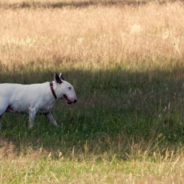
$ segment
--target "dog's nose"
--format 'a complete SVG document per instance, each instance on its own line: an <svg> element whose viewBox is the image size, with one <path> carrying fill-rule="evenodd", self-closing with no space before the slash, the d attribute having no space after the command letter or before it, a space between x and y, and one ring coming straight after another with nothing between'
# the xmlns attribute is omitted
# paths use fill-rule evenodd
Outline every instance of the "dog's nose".
<svg viewBox="0 0 184 184"><path fill-rule="evenodd" d="M76 98L73 103L76 103L77 102Z"/></svg>

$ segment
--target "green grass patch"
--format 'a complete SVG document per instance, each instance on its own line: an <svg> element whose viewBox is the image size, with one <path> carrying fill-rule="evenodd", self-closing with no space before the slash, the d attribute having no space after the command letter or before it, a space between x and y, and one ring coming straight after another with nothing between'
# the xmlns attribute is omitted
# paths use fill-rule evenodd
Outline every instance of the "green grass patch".
<svg viewBox="0 0 184 184"><path fill-rule="evenodd" d="M177 144L183 144L184 123L183 122L183 84L182 80L183 74L183 68L174 68L170 71L157 69L146 71L128 71L120 66L116 68L96 71L85 71L72 68L70 70L67 68L57 68L56 71L62 71L66 79L74 85L78 98L78 103L70 106L66 104L63 100L58 100L53 110L53 114L60 126L58 129L50 125L43 115L37 115L33 130L29 131L27 128L28 124L28 116L20 114L5 114L2 119L3 123L3 130L2 135L5 140L14 144L16 152L26 152L27 148L35 150L42 148L54 153L58 151L70 158L70 153L74 148L76 157L84 154L86 148L89 154L84 155L87 157L94 154L97 155L103 154L104 152L114 154L119 158L126 158L127 153L132 152L129 146L133 143L139 144L143 141L145 145L145 149L156 144L156 148L151 148L150 154L164 145L173 145L177 151ZM25 84L39 82L44 82L53 79L53 74L55 70L45 70L41 71L40 67L37 69L30 68L28 73L25 67L22 71L11 73L1 73L0 82L16 82ZM156 143L150 145L150 140L155 140ZM123 152L123 148L128 149Z"/></svg>

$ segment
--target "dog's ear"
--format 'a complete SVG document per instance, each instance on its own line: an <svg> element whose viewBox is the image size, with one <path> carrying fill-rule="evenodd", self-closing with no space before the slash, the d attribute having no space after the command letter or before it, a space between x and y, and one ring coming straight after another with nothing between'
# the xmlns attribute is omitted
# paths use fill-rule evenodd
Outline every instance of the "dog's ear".
<svg viewBox="0 0 184 184"><path fill-rule="evenodd" d="M61 73L60 72L59 77L61 80L64 80L63 74Z"/></svg>
<svg viewBox="0 0 184 184"><path fill-rule="evenodd" d="M57 84L61 84L62 82L62 81L56 72L54 75L54 79Z"/></svg>

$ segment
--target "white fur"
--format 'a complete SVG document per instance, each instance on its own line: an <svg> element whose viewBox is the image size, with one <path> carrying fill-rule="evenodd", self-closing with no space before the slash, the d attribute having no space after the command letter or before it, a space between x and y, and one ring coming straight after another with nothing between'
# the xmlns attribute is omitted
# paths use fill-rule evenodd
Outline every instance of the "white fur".
<svg viewBox="0 0 184 184"><path fill-rule="evenodd" d="M8 83L0 84L0 130L1 128L1 122L2 114L5 112L16 113L14 112L21 113L28 113L29 115L29 128L33 127L34 120L37 112L43 113L49 120L54 126L58 126L57 122L56 122L51 113L52 108L53 109L56 100L52 93L50 86L50 82L44 82L46 83L36 84L25 85L19 84L14 84ZM55 76L55 81L51 82L53 83L53 88L57 97L57 99L62 98L63 98L63 95L66 95L70 103L74 103L77 101L77 97L73 87L71 84L61 79L61 73L59 77L62 83L58 83L57 79L56 81L56 76L58 77L57 73Z"/></svg>

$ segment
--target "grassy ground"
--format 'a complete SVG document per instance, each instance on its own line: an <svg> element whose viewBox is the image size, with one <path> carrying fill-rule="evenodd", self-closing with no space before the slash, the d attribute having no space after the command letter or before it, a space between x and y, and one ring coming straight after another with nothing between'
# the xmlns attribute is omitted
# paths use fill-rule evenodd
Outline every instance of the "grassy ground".
<svg viewBox="0 0 184 184"><path fill-rule="evenodd" d="M180 2L149 2L145 1L128 3L117 1L99 3L91 1L87 4L82 1L67 2L63 1L30 1L28 5L20 0L12 0L0 4L0 56L0 83L8 82L25 84L49 81L53 80L53 72L62 72L67 80L74 85L78 98L78 103L70 106L63 101L58 100L52 113L60 126L58 129L49 124L45 117L37 115L33 130L28 131L28 116L20 114L4 114L2 120L3 130L0 134L0 183L114 183L184 183L184 150L183 83L184 74L183 55L184 47L183 43L184 33L183 23L184 19L184 4Z"/></svg>

